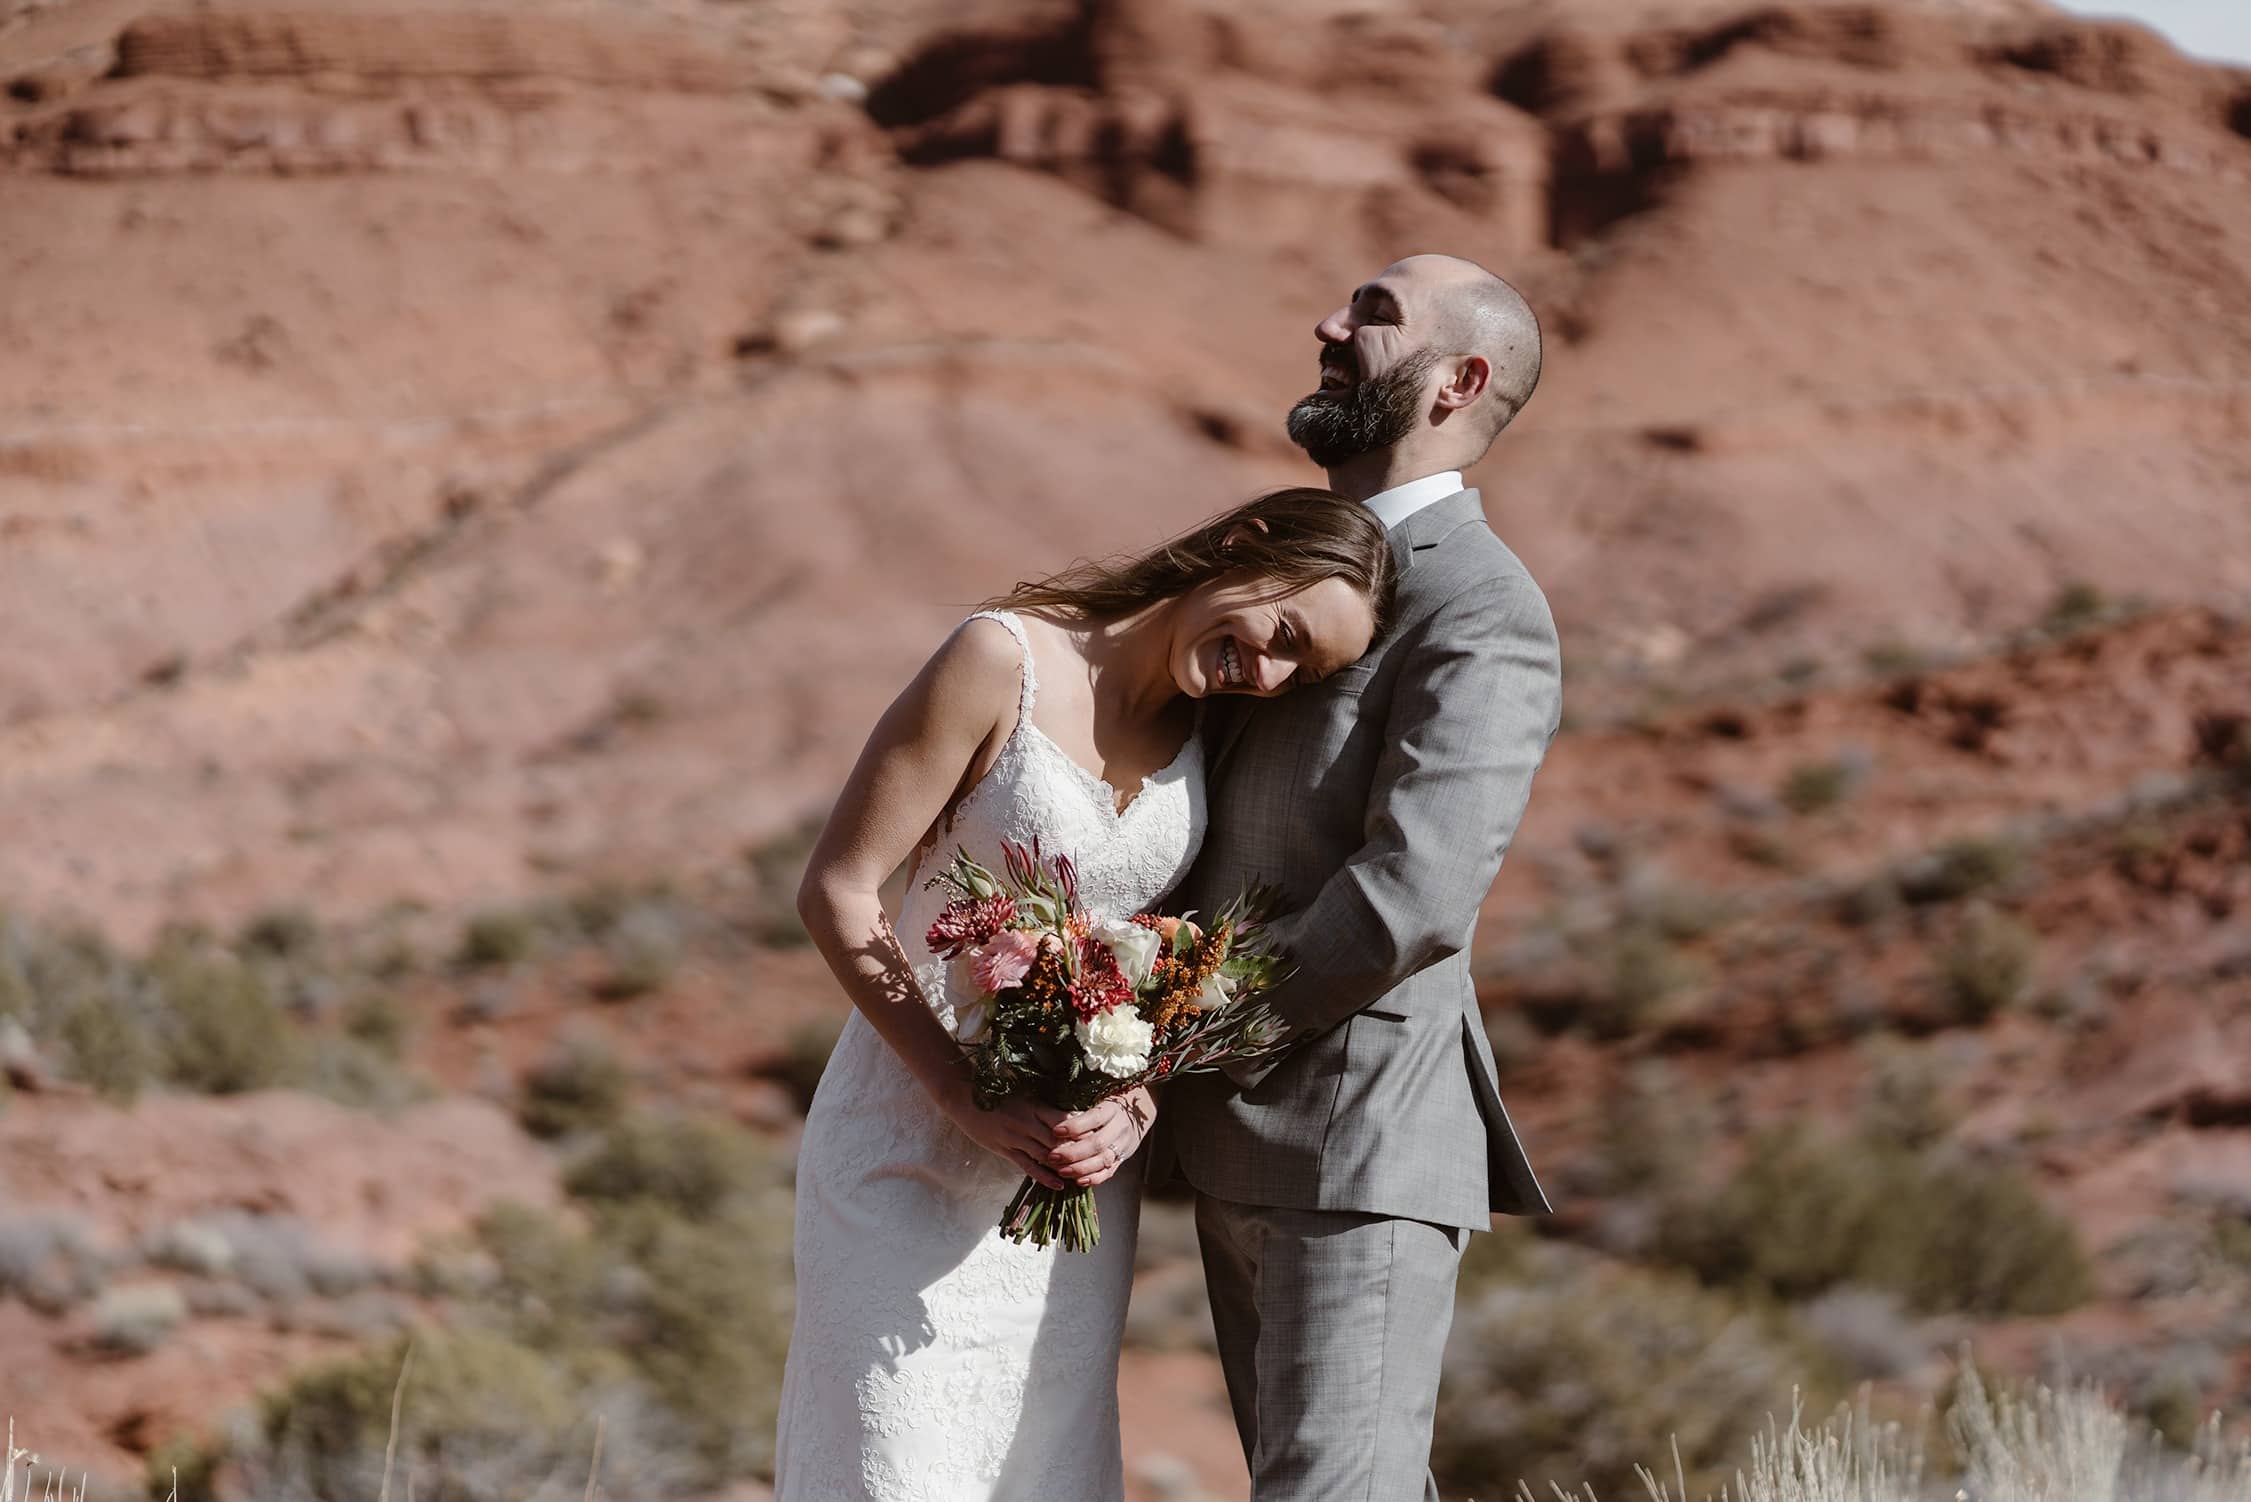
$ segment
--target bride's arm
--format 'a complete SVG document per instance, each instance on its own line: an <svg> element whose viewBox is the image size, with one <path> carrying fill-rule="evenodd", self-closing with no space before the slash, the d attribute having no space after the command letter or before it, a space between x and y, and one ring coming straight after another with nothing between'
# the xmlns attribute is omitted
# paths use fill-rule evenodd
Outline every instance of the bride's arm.
<svg viewBox="0 0 2251 1502"><path fill-rule="evenodd" d="M960 1050L923 1000L879 896L879 886L909 855L991 747L1012 728L1019 696L1020 652L1012 635L994 621L972 621L948 640L887 710L868 741L814 848L797 900L804 926L850 998L944 1112L970 1137L1053 1188L1062 1183L1043 1163L1061 1114L1027 1100L1012 1100L989 1112L976 1106Z"/></svg>

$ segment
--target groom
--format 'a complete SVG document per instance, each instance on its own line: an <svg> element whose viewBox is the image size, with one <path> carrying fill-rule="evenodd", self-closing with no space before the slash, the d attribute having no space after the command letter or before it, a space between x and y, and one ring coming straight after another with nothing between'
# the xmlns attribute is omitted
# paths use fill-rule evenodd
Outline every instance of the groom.
<svg viewBox="0 0 2251 1502"><path fill-rule="evenodd" d="M1207 913L1260 879L1280 885L1289 914L1274 929L1298 970L1272 1001L1296 1043L1278 1062L1175 1082L1165 1098L1155 1177L1176 1169L1196 1191L1197 1223L1228 1389L1258 1502L1407 1502L1438 1497L1427 1467L1440 1367L1462 1249L1493 1212L1528 1215L1549 1209L1503 1108L1467 962L1476 915L1503 859L1560 716L1560 652L1547 603L1522 564L1487 526L1479 494L1461 480L1531 396L1541 366L1538 321L1513 286L1466 260L1418 254L1383 270L1319 323L1321 386L1291 411L1288 431L1345 497L1362 501L1387 525L1402 574L1393 625L1358 664L1265 705L1223 699L1208 712L1211 823L1200 856L1174 901Z"/></svg>

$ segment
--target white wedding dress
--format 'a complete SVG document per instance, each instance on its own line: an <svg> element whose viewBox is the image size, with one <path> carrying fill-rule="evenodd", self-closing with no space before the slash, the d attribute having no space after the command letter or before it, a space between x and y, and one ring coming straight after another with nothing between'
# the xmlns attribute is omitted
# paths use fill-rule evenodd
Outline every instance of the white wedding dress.
<svg viewBox="0 0 2251 1502"><path fill-rule="evenodd" d="M1123 1492L1115 1374L1134 1261L1141 1168L1137 1159L1096 1191L1102 1240L1090 1254L1012 1244L996 1230L1022 1179L1018 1170L958 1132L856 1009L846 1024L808 1113L797 1169L795 1239L797 1306L779 1415L777 1502L1120 1502ZM997 872L1004 840L1072 857L1087 908L1119 918L1148 909L1186 873L1205 826L1204 769L1196 735L1117 812L1114 791L1030 723L1037 685L1023 625L1010 613L984 612L1015 635L1024 660L1018 723L987 775L958 802L939 841L912 876L895 928L928 998L951 1032L953 1019L925 933L947 896L922 884L958 847Z"/></svg>

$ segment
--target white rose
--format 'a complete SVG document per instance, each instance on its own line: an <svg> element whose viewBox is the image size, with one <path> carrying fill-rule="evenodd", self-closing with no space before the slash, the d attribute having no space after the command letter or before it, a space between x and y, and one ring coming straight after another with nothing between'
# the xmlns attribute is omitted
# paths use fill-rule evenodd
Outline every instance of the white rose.
<svg viewBox="0 0 2251 1502"><path fill-rule="evenodd" d="M1207 1012L1223 1008L1232 1002L1233 983L1215 972L1205 979L1193 1004L1198 1012Z"/></svg>
<svg viewBox="0 0 2251 1502"><path fill-rule="evenodd" d="M1129 923L1106 919L1094 924L1092 934L1108 947L1130 984L1137 990L1146 984L1164 947L1163 936L1152 930Z"/></svg>
<svg viewBox="0 0 2251 1502"><path fill-rule="evenodd" d="M1154 1035L1151 1027L1131 1005L1120 1005L1077 1023L1074 1032L1096 1070L1117 1078L1129 1078L1147 1068Z"/></svg>
<svg viewBox="0 0 2251 1502"><path fill-rule="evenodd" d="M985 1034L991 996L977 983L971 952L965 951L947 963L945 981L947 1010L951 1013L951 1030L956 1040L965 1045L979 1042Z"/></svg>

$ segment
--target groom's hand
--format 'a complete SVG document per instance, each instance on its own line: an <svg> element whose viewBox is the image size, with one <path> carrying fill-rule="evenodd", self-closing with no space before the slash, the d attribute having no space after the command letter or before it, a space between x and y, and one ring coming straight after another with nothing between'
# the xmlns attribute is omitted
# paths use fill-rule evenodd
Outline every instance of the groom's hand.
<svg viewBox="0 0 2251 1502"><path fill-rule="evenodd" d="M1146 1089L1138 1088L1063 1119L1055 1128L1055 1145L1044 1160L1049 1168L1080 1187L1093 1187L1112 1177L1139 1147L1155 1117L1155 1102Z"/></svg>

